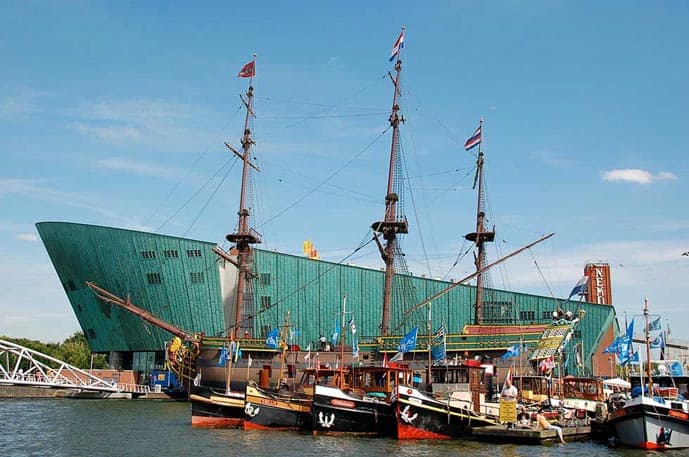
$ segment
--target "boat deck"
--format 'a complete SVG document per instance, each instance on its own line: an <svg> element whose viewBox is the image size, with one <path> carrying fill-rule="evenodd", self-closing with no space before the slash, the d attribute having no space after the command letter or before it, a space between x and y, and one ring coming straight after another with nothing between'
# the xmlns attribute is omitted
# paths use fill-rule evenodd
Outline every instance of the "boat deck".
<svg viewBox="0 0 689 457"><path fill-rule="evenodd" d="M495 425L497 426L476 427L471 430L472 437L480 441L519 444L531 444L560 443L555 430L544 430L533 428L519 427L515 429L507 429L505 425ZM587 439L591 437L591 426L572 426L570 427L563 427L563 436L565 441L575 441Z"/></svg>

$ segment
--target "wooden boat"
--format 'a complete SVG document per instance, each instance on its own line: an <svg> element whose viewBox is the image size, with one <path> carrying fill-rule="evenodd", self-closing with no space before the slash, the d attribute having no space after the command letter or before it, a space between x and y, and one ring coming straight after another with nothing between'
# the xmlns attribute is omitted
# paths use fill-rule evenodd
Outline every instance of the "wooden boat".
<svg viewBox="0 0 689 457"><path fill-rule="evenodd" d="M372 436L395 436L396 410L392 402L392 395L397 385L411 385L415 373L407 365L397 364L385 366L352 367L350 384L344 387L315 385L311 415L314 434Z"/></svg>
<svg viewBox="0 0 689 457"><path fill-rule="evenodd" d="M192 410L191 425L196 427L219 428L238 428L243 425L245 402L245 392L237 390L222 390L211 387L201 386L193 386L189 398Z"/></svg>
<svg viewBox="0 0 689 457"><path fill-rule="evenodd" d="M464 364L444 366L435 366L431 368L432 383L426 385L424 391L414 385L402 384L396 387L392 395L396 418L396 438L401 439L445 439L465 437L471 435L471 428L493 425L497 425L496 420L480 413L480 406L485 396L485 370L478 361L469 360Z"/></svg>

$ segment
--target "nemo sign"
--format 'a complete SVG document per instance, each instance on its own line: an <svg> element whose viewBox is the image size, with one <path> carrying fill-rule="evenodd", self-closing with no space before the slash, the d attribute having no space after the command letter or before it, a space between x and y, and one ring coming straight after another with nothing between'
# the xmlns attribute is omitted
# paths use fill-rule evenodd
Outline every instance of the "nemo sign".
<svg viewBox="0 0 689 457"><path fill-rule="evenodd" d="M600 263L591 263L586 265L584 270L584 274L589 277L588 288L586 296L587 301L594 303L612 305L612 298L610 274L610 268L608 264Z"/></svg>

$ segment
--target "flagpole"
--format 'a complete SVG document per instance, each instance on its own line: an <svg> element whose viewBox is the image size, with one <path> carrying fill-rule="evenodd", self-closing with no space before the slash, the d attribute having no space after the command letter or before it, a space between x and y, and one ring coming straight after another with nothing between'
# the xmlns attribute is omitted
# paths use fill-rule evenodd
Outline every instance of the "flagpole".
<svg viewBox="0 0 689 457"><path fill-rule="evenodd" d="M342 322L340 330L342 334L341 345L341 357L340 375L338 381L338 388L342 389L344 386L343 378L344 366L344 349L346 338L346 332L344 328L346 315L346 304L347 296L345 293L343 297L342 312Z"/></svg>
<svg viewBox="0 0 689 457"><path fill-rule="evenodd" d="M431 330L432 328L432 300L428 305L428 320L427 324L428 334L428 360L427 381L427 385L431 385L431 366L432 360L431 362L432 336Z"/></svg>

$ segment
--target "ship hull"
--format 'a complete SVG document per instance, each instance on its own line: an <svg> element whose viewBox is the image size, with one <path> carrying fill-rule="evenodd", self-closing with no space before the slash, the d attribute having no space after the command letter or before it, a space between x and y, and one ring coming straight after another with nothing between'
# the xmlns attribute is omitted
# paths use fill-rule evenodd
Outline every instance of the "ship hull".
<svg viewBox="0 0 689 457"><path fill-rule="evenodd" d="M307 431L311 429L311 405L312 401L310 397L289 392L272 391L260 388L251 382L246 388L243 429L248 430L282 430Z"/></svg>
<svg viewBox="0 0 689 457"><path fill-rule="evenodd" d="M664 450L689 448L689 416L684 402L668 400L660 402L653 398L645 397L629 400L625 406L614 412L608 423L608 429L611 436L615 441L626 446L650 450Z"/></svg>
<svg viewBox="0 0 689 457"><path fill-rule="evenodd" d="M408 386L399 386L393 393L393 403L396 419L396 438L401 439L451 439L469 436L472 428L497 424L494 421L474 413L466 409L452 406L447 402L443 402L424 394L414 387Z"/></svg>
<svg viewBox="0 0 689 457"><path fill-rule="evenodd" d="M210 428L238 428L242 427L244 419L245 397L245 393L236 391L222 392L206 387L194 387L189 397L191 403L192 411L191 420L192 426Z"/></svg>
<svg viewBox="0 0 689 457"><path fill-rule="evenodd" d="M312 417L314 434L333 435L384 436L394 436L395 415L392 405L387 402L370 398L352 395L338 388L316 385L314 391L313 405L311 413Z"/></svg>

